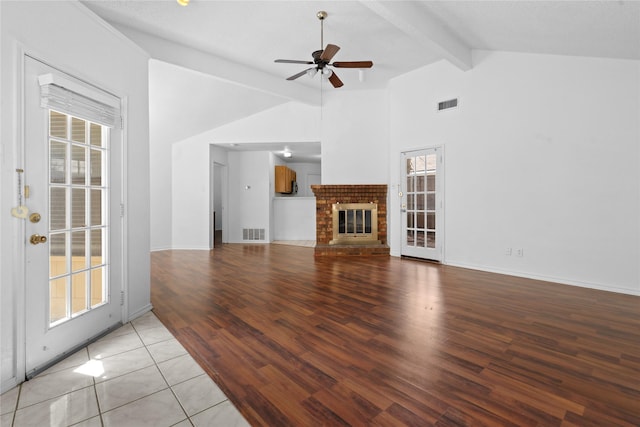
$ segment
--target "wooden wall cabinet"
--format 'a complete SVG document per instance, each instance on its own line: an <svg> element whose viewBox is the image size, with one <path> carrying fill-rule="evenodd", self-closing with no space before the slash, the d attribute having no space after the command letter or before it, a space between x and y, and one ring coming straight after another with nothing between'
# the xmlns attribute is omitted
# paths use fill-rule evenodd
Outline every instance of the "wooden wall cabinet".
<svg viewBox="0 0 640 427"><path fill-rule="evenodd" d="M293 192L293 184L296 180L296 172L286 166L275 166L275 192L289 194Z"/></svg>

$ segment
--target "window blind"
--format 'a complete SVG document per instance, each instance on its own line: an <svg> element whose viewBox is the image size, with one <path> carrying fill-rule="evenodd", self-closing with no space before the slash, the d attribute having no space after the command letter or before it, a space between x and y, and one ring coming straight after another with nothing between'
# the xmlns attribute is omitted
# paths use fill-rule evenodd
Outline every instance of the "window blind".
<svg viewBox="0 0 640 427"><path fill-rule="evenodd" d="M118 98L98 89L87 87L75 82L50 74L39 76L41 103L41 107L53 110L83 119L109 127L120 127L120 102Z"/></svg>

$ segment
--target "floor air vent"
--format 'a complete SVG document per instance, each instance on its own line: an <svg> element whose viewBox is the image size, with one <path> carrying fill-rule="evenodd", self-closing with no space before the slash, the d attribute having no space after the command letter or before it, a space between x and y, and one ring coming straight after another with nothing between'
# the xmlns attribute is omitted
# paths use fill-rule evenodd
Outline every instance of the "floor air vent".
<svg viewBox="0 0 640 427"><path fill-rule="evenodd" d="M458 105L458 100L457 98L445 101L443 101L438 103L438 111L446 110L447 109L456 108Z"/></svg>
<svg viewBox="0 0 640 427"><path fill-rule="evenodd" d="M263 228L243 228L243 240L248 241L261 240L265 240L265 229Z"/></svg>

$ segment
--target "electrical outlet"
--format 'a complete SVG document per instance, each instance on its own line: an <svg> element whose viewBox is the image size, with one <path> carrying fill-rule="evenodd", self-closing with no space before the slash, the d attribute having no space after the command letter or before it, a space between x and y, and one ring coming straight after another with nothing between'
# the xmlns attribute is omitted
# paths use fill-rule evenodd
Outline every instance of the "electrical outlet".
<svg viewBox="0 0 640 427"><path fill-rule="evenodd" d="M509 247L505 249L505 255L507 256L511 256L512 254L512 249L513 248Z"/></svg>
<svg viewBox="0 0 640 427"><path fill-rule="evenodd" d="M519 257L523 257L523 249L521 248L517 248L515 251L516 256Z"/></svg>

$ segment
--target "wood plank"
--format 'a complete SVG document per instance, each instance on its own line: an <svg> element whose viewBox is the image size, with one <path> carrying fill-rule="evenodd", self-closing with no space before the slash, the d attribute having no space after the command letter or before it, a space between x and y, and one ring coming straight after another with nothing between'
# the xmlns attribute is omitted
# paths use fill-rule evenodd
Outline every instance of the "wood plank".
<svg viewBox="0 0 640 427"><path fill-rule="evenodd" d="M202 366L253 426L314 425L518 425L630 425L640 424L640 297L594 290L390 257L314 257L313 249L282 245L223 245L211 251L164 251L152 253L152 302L157 316Z"/></svg>

